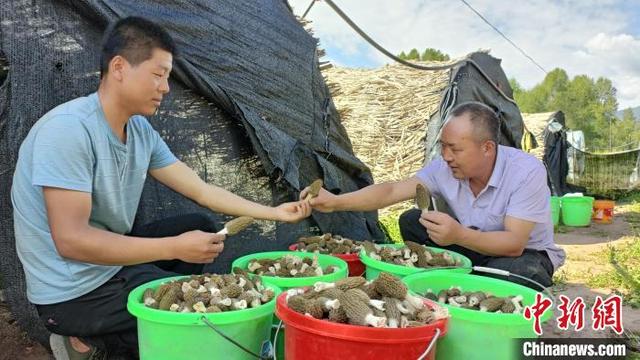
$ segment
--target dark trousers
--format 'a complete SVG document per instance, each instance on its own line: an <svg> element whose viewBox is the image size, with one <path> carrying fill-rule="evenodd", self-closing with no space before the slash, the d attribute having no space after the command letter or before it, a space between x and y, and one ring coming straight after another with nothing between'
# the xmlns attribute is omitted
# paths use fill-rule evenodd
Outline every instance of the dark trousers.
<svg viewBox="0 0 640 360"><path fill-rule="evenodd" d="M187 263L177 260L173 260L125 266L108 281L94 290L82 296L65 302L47 305L36 305L37 310L47 329L56 334L79 337L82 341L106 350L109 354L134 359L138 357L137 321L126 309L127 297L130 291L140 285L156 279L179 275L202 274L204 265ZM206 216L199 214L190 214L166 219L142 226L135 226L129 235L149 238L171 236L175 236L191 230L199 230L207 232L216 232L214 226Z"/></svg>
<svg viewBox="0 0 640 360"><path fill-rule="evenodd" d="M469 258L474 266L481 266L505 270L534 280L547 287L552 285L553 266L546 252L529 249L525 249L522 255L517 257L495 257L484 255L458 245L442 246L436 244L430 240L426 230L418 220L422 211L414 208L403 213L399 219L400 232L404 240L411 241L433 247L442 248L456 252ZM503 279L529 287L539 291L539 287L527 281L514 276L507 277L499 275L489 274L482 272L476 272L480 275Z"/></svg>

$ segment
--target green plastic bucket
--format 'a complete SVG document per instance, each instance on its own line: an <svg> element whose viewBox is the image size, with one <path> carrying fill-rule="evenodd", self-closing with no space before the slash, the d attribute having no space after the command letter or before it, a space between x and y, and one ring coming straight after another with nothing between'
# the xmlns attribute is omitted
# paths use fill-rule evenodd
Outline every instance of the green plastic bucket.
<svg viewBox="0 0 640 360"><path fill-rule="evenodd" d="M559 225L560 215L560 198L556 196L551 196L550 202L551 204L551 210L553 223L554 227Z"/></svg>
<svg viewBox="0 0 640 360"><path fill-rule="evenodd" d="M267 252L251 254L236 259L232 264L232 268L238 267L246 270L251 259L273 259L281 257L285 255L292 255L303 258L309 258L318 257L318 263L323 269L331 265L339 267L339 270L332 273L320 276L292 278L265 276L260 276L264 283L272 284L278 287L283 291L293 288L311 286L318 281L327 282L333 282L348 276L348 264L344 260L330 255L318 254L295 251L277 251L273 252ZM284 325L278 334L278 338L274 340L278 359L284 359ZM280 321L275 315L273 318L272 337L275 338L275 334Z"/></svg>
<svg viewBox="0 0 640 360"><path fill-rule="evenodd" d="M255 360L254 356L247 353L209 327L202 318L204 317L221 332L255 354L261 354L261 349L270 341L272 322L277 296L281 291L277 286L270 284L266 286L273 289L276 295L273 300L259 307L218 313L178 313L148 308L142 302L143 293L148 288L156 288L161 284L171 280L189 278L184 276L178 276L153 281L139 286L129 293L127 307L128 311L137 318L140 359L168 360L205 357L221 355L226 359L248 359Z"/></svg>
<svg viewBox="0 0 640 360"><path fill-rule="evenodd" d="M507 360L520 358L520 352L514 339L521 338L533 338L537 337L533 329L533 320L526 320L522 314L501 314L489 313L455 307L445 304L450 314L449 332L438 344L437 360L482 360L486 359ZM468 274L446 273L439 271L434 272L414 274L401 279L411 291L420 294L424 294L428 288L437 293L443 289L448 289L452 286L460 286L463 292L468 291L481 291L490 292L497 296L523 295L523 306L532 305L535 301L536 291L521 285L493 278ZM553 304L540 318L541 323L549 320L552 315Z"/></svg>
<svg viewBox="0 0 640 360"><path fill-rule="evenodd" d="M594 198L586 196L576 197L565 196L561 198L561 211L563 224L574 227L580 227L587 226L590 224L592 216Z"/></svg>
<svg viewBox="0 0 640 360"><path fill-rule="evenodd" d="M377 260L372 258L365 253L364 248L360 252L360 258L366 267L365 275L367 280L373 280L377 278L380 272L386 272L401 278L408 275L420 272L428 272L435 271L459 273L470 273L472 264L469 258L455 252L433 247L427 247L432 251L436 253L447 252L455 259L461 259L463 268L447 269L410 267L401 265L387 263L381 260ZM387 246L396 248L400 248L404 246L403 244L380 244L380 246Z"/></svg>

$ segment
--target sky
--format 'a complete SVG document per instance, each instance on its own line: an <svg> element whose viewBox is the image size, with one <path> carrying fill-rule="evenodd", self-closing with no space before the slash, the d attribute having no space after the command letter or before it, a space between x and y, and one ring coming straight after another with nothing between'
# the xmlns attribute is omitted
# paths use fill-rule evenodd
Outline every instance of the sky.
<svg viewBox="0 0 640 360"><path fill-rule="evenodd" d="M619 109L640 106L640 0L602 0L596 1L576 0L465 0L548 72L558 67L566 70L570 77L585 74L593 78L604 77L611 79L617 90ZM509 43L459 0L333 0L362 30L388 50L395 54L415 48L421 52L428 47L436 48L456 58L480 49L489 49L492 55L502 60L502 67L509 78L514 78L528 90L544 79L545 73ZM322 60L329 60L337 66L372 68L393 62L364 41L323 1L317 1L306 18L311 21L314 32L327 54ZM289 0L295 14L302 15L311 0Z"/></svg>

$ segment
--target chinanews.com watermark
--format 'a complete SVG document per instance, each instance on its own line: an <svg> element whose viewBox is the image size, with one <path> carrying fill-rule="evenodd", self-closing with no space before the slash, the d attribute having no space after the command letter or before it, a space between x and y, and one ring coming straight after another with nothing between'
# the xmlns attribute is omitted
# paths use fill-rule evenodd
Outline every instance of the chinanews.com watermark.
<svg viewBox="0 0 640 360"><path fill-rule="evenodd" d="M585 312L587 305L582 298L578 297L572 301L566 295L559 295L557 307L561 314L556 318L558 329L565 331L573 331L577 335L570 338L545 338L519 339L515 343L520 359L626 359L628 350L622 339L600 338L580 338L578 334L585 328ZM604 299L598 295L589 310L591 321L591 328L595 331L612 331L619 335L623 333L622 312L622 297L614 294ZM533 304L524 308L523 313L524 319L531 320L535 335L543 336L541 322L549 317L546 311L552 311L552 301L538 293Z"/></svg>
<svg viewBox="0 0 640 360"><path fill-rule="evenodd" d="M522 359L617 359L626 359L627 351L626 345L620 340L612 339L579 338L564 339L554 338L539 338L535 339L520 339L516 344Z"/></svg>

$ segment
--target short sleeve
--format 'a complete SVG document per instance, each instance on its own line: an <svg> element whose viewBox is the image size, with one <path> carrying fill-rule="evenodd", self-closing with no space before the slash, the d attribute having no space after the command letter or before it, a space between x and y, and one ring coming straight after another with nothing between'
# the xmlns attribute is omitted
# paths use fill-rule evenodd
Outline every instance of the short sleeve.
<svg viewBox="0 0 640 360"><path fill-rule="evenodd" d="M81 120L73 116L65 115L51 118L37 130L32 149L32 185L54 187L85 192L92 192L93 171L95 159L89 135Z"/></svg>
<svg viewBox="0 0 640 360"><path fill-rule="evenodd" d="M435 159L421 169L416 173L416 177L424 183L432 194L437 195L442 194L439 188L437 179L439 174L442 170L443 162L441 159Z"/></svg>
<svg viewBox="0 0 640 360"><path fill-rule="evenodd" d="M510 198L507 206L506 215L523 220L539 223L544 223L550 221L551 216L550 203L550 191L547 184L547 177L546 170L541 164L525 176Z"/></svg>
<svg viewBox="0 0 640 360"><path fill-rule="evenodd" d="M153 147L150 160L149 169L157 169L165 167L174 163L178 160L161 137L157 131L151 128L151 135L153 138Z"/></svg>

